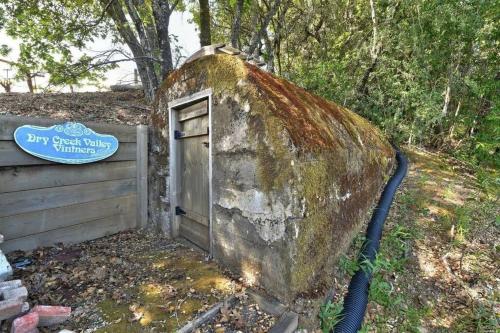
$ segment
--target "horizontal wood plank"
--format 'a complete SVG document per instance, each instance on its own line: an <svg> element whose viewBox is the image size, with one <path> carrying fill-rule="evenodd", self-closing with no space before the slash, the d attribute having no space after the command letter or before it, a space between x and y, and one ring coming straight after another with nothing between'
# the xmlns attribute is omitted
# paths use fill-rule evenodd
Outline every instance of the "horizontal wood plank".
<svg viewBox="0 0 500 333"><path fill-rule="evenodd" d="M46 127L62 123L65 122L57 119L39 118L15 116L0 116L0 140L13 140L13 134L16 128L25 125L32 125ZM131 126L110 124L90 122L82 122L84 125L101 134L110 134L115 136L121 142L136 142L136 126Z"/></svg>
<svg viewBox="0 0 500 333"><path fill-rule="evenodd" d="M94 183L64 186L32 190L4 193L0 195L0 217L2 217L64 206L110 198L120 196L125 196L136 192L136 178L128 179L98 182Z"/></svg>
<svg viewBox="0 0 500 333"><path fill-rule="evenodd" d="M209 229L208 227L198 223L186 218L182 218L179 229L180 235L204 250L209 251L210 242L209 235Z"/></svg>
<svg viewBox="0 0 500 333"><path fill-rule="evenodd" d="M207 216L204 216L193 211L184 209L185 213L183 216L188 218L199 223L204 225L208 227L209 225L209 220Z"/></svg>
<svg viewBox="0 0 500 333"><path fill-rule="evenodd" d="M184 121L198 117L208 114L208 105L206 101L204 101L201 103L195 104L179 111L178 120L180 122Z"/></svg>
<svg viewBox="0 0 500 333"><path fill-rule="evenodd" d="M0 168L0 193L12 192L26 190L72 185L103 181L134 178L136 171L136 161L120 161L118 162L110 162L94 163L79 165L71 165L71 166L59 164L49 165L12 167Z"/></svg>
<svg viewBox="0 0 500 333"><path fill-rule="evenodd" d="M28 250L43 246L47 246L59 243L71 244L94 239L106 236L135 227L136 213L129 214L121 214L71 226L28 236L9 240L0 245L0 248L5 252L9 252L15 250Z"/></svg>
<svg viewBox="0 0 500 333"><path fill-rule="evenodd" d="M119 197L66 206L39 211L20 214L0 218L0 229L6 240L18 238L49 231L95 220L122 214L135 214L136 204L136 194L123 197Z"/></svg>
<svg viewBox="0 0 500 333"><path fill-rule="evenodd" d="M20 149L14 141L0 141L0 166L11 166L34 165L38 165L57 164L54 162L48 161L31 155ZM120 143L117 153L102 161L129 161L136 160L136 143Z"/></svg>
<svg viewBox="0 0 500 333"><path fill-rule="evenodd" d="M209 132L208 133L208 129L201 129L203 130L186 131L180 132L180 137L177 139L184 139L201 136L208 136Z"/></svg>

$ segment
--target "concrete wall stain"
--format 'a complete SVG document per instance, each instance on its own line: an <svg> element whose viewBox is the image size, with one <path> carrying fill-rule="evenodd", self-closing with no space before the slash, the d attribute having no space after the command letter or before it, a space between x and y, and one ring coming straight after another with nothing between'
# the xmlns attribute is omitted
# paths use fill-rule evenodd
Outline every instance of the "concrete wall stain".
<svg viewBox="0 0 500 333"><path fill-rule="evenodd" d="M208 88L212 88L213 184L213 229L215 258L285 301L291 301L294 297L329 287L331 283L328 278L340 254L344 252L355 234L367 223L370 212L386 179L390 175L394 162L394 151L380 131L363 118L344 108L307 92L303 89L230 55L213 55L204 57L183 66L169 75L159 90L151 119L150 188L150 216L153 222L169 233L168 173L168 102Z"/></svg>

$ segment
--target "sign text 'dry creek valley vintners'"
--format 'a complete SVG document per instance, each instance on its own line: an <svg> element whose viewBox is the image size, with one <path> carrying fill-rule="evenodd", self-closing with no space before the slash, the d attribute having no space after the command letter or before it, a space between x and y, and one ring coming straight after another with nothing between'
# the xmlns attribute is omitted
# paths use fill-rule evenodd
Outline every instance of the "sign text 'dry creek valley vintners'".
<svg viewBox="0 0 500 333"><path fill-rule="evenodd" d="M104 159L114 154L118 148L118 142L117 138L111 135L101 134L97 133L84 125L80 123L69 122L64 124L45 127L26 125L17 128L14 134L14 138L19 147L28 153L40 158L60 163L75 164L89 163Z"/></svg>

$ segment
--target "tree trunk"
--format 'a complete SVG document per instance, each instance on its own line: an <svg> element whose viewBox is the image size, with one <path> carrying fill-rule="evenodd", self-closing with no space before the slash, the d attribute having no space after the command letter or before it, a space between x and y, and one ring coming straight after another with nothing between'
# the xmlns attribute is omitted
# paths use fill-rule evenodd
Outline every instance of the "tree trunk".
<svg viewBox="0 0 500 333"><path fill-rule="evenodd" d="M211 44L211 26L210 28L211 22L210 15L209 0L199 0L200 12L200 43L202 47L206 46Z"/></svg>
<svg viewBox="0 0 500 333"><path fill-rule="evenodd" d="M459 113L461 106L461 99L458 103L454 116L453 123L451 127L450 126L449 136L449 140L452 140L453 138L456 125L456 123Z"/></svg>
<svg viewBox="0 0 500 333"><path fill-rule="evenodd" d="M11 82L8 80L3 80L5 81L1 81L0 84L4 89L6 93L10 93L11 91Z"/></svg>
<svg viewBox="0 0 500 333"><path fill-rule="evenodd" d="M241 18L243 10L244 0L237 0L236 3L234 20L233 21L231 31L231 43L232 47L237 48L241 48L241 46L239 42L240 31L241 27Z"/></svg>
<svg viewBox="0 0 500 333"><path fill-rule="evenodd" d="M451 97L451 86L448 84L445 91L445 98L442 111L442 116L445 117L446 117L448 113L448 109Z"/></svg>
<svg viewBox="0 0 500 333"><path fill-rule="evenodd" d="M167 74L173 70L173 66L172 53L170 44L169 29L169 24L170 16L175 8L177 4L177 2L170 7L167 1L157 0L153 0L153 14L155 18L155 24L158 36L159 43L159 47L161 62L161 80L163 80Z"/></svg>
<svg viewBox="0 0 500 333"><path fill-rule="evenodd" d="M379 48L378 41L378 25L375 6L374 0L370 0L371 17L372 21L373 38L372 41L371 53L372 59L374 59L378 57L378 52Z"/></svg>
<svg viewBox="0 0 500 333"><path fill-rule="evenodd" d="M274 73L275 69L274 68L274 52L273 45L271 41L267 32L265 34L265 44L268 58L266 62L266 66L268 71L272 73Z"/></svg>
<svg viewBox="0 0 500 333"><path fill-rule="evenodd" d="M26 74L26 80L28 87L30 93L34 93L34 87L32 78L31 74Z"/></svg>
<svg viewBox="0 0 500 333"><path fill-rule="evenodd" d="M152 57L152 54L146 54L130 25L120 3L116 1L111 4L113 5L107 6L107 0L101 0L101 5L106 9L108 14L112 19L117 30L123 40L130 49L135 60L145 95L146 100L151 101L153 100L155 92L158 86L158 79L151 63L146 61L147 57Z"/></svg>
<svg viewBox="0 0 500 333"><path fill-rule="evenodd" d="M368 95L368 90L367 85L370 75L375 71L378 61L379 53L380 55L381 46L378 40L378 22L376 14L376 10L374 0L370 0L370 10L372 22L372 32L373 30L372 39L372 45L370 50L371 60L371 65L368 67L363 76L360 84L358 88L358 94L364 95Z"/></svg>
<svg viewBox="0 0 500 333"><path fill-rule="evenodd" d="M152 0L152 16L145 18L139 7L145 4L143 0L124 0L123 2L115 1L111 3L107 0L100 0L101 5L113 21L114 25L123 41L129 48L133 56L147 101L152 101L155 93L161 81L173 68L172 54L169 35L169 22L170 16L180 0L173 0L172 5L166 0ZM126 15L124 8L126 8Z"/></svg>
<svg viewBox="0 0 500 333"><path fill-rule="evenodd" d="M258 47L272 19L278 9L279 5L281 4L281 0L274 0L269 10L262 21L260 28L256 29L253 34L251 38L248 53L253 56L256 51L258 51Z"/></svg>

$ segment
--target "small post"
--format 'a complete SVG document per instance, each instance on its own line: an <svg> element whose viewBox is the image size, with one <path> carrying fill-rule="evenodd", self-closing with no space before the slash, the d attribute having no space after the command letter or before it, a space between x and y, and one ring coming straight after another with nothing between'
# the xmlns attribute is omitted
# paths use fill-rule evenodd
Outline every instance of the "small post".
<svg viewBox="0 0 500 333"><path fill-rule="evenodd" d="M137 180L137 227L142 228L146 227L148 222L148 182L147 178L148 170L148 127L145 125L137 125L137 156L136 160Z"/></svg>
<svg viewBox="0 0 500 333"><path fill-rule="evenodd" d="M138 73L137 69L134 69L134 84L136 84L136 86L139 82L138 77Z"/></svg>

